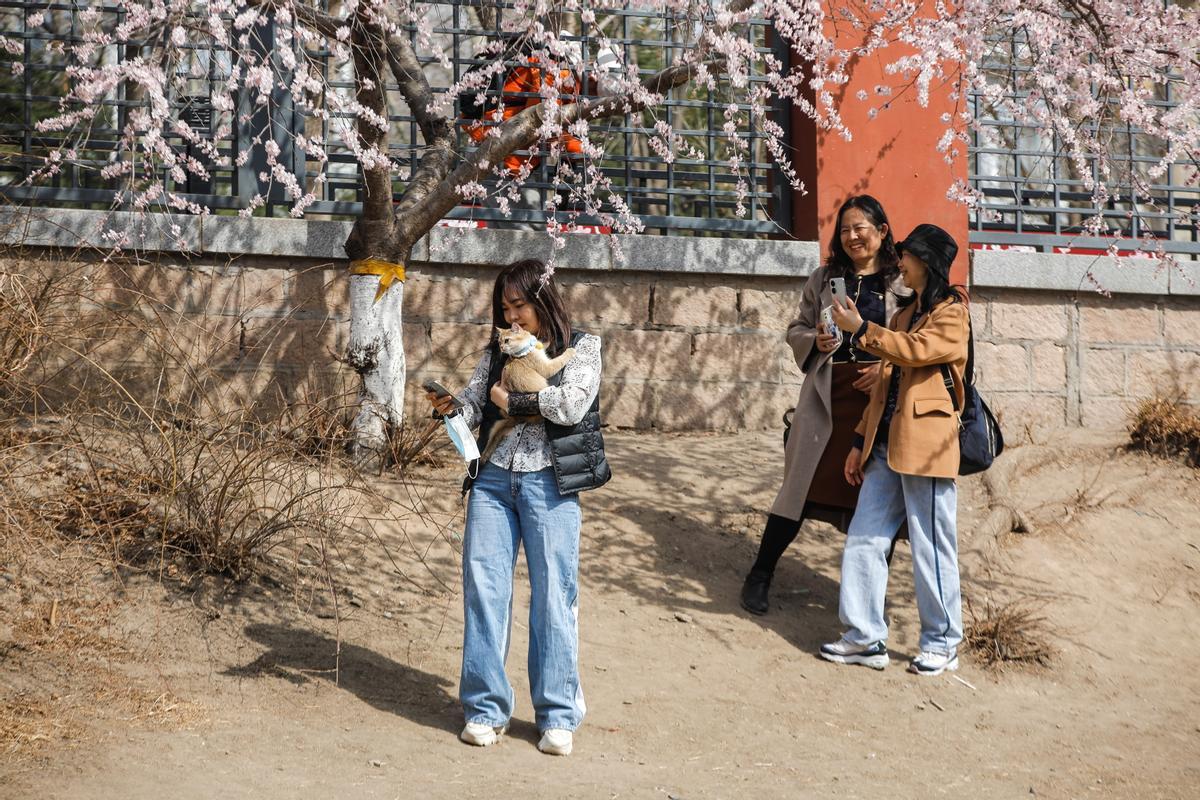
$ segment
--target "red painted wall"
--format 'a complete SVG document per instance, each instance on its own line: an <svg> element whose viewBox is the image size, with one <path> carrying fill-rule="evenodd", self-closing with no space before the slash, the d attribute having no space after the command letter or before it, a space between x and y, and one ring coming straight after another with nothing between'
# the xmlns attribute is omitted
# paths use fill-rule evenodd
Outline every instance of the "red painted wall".
<svg viewBox="0 0 1200 800"><path fill-rule="evenodd" d="M837 134L826 134L798 111L793 111L793 140L797 150L797 170L809 194L794 194L793 233L799 239L819 239L823 254L835 227L837 210L847 197L857 194L872 194L884 205L898 240L920 223L930 222L945 228L961 248L951 273L953 282L966 284L968 273L968 223L966 207L945 197L955 180L966 179L965 145L956 145L964 152L950 165L935 148L946 126L940 119L943 113L957 111L947 87L931 89L928 106L919 106L916 86L905 87L899 77L885 74L885 65L905 52L895 44L881 53L856 61L849 72L850 80L842 89L837 101L844 121L854 136L849 143ZM841 47L856 45L861 34L851 30L833 30ZM878 85L892 86L893 92L888 98L875 93ZM862 102L855 97L861 88L870 96ZM873 120L867 117L871 107L879 111Z"/></svg>

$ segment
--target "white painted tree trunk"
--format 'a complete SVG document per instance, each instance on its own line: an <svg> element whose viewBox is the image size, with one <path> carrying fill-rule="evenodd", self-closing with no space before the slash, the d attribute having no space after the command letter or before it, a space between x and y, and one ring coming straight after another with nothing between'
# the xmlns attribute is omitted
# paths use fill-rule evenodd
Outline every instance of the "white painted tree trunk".
<svg viewBox="0 0 1200 800"><path fill-rule="evenodd" d="M365 458L373 452L377 454L386 446L388 427L398 429L403 420L406 365L402 337L402 320L403 282L394 282L376 303L375 298L380 279L373 275L350 275L350 304L351 316L348 360L360 375L360 410L353 423L357 455Z"/></svg>

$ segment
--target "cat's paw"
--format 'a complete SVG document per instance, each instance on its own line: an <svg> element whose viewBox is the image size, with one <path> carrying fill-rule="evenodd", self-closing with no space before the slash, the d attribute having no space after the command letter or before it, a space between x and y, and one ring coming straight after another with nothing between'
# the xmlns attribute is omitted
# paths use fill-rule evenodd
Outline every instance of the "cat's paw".
<svg viewBox="0 0 1200 800"><path fill-rule="evenodd" d="M576 351L573 347L568 347L563 351L562 355L563 359L568 360L572 359L575 355Z"/></svg>

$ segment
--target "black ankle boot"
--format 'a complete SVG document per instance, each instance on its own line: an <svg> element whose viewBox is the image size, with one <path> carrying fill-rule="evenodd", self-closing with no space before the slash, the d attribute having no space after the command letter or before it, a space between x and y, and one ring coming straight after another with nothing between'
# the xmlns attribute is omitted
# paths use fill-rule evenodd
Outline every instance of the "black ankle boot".
<svg viewBox="0 0 1200 800"><path fill-rule="evenodd" d="M741 605L748 611L756 615L765 615L769 609L769 600L768 595L773 573L762 570L752 569L746 576L741 593Z"/></svg>

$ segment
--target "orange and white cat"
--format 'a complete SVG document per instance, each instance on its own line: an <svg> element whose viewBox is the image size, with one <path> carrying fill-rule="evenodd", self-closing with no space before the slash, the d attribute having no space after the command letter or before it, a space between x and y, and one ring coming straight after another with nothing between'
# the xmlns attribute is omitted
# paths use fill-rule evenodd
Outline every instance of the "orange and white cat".
<svg viewBox="0 0 1200 800"><path fill-rule="evenodd" d="M532 334L514 323L510 329L496 329L499 347L502 354L509 357L501 372L501 383L507 392L536 393L548 386L548 378L560 371L575 356L575 349L569 347L557 357L551 358L547 355L544 344ZM494 425L481 458L485 463L505 434L516 425L518 420L505 416Z"/></svg>

